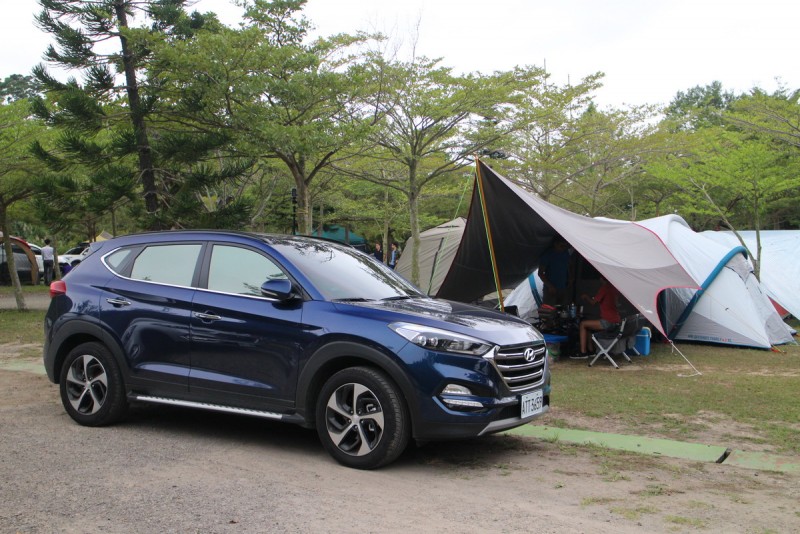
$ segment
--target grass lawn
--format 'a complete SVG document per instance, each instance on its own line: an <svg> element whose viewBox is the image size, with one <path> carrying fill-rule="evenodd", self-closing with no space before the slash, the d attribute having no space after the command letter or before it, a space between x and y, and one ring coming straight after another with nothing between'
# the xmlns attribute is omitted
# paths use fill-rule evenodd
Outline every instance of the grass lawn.
<svg viewBox="0 0 800 534"><path fill-rule="evenodd" d="M583 361L565 360L554 363L552 404L569 412L592 418L612 417L634 429L641 424L673 439L690 439L703 423L697 423L697 414L704 413L723 424L727 421L748 425L758 430L762 437L783 452L800 454L800 345L780 346L779 352L679 343L678 347L702 374L692 377L693 371L683 358L667 345L654 345L650 355L633 358L633 365L617 360L622 369L615 370L606 362L599 360L592 369Z"/></svg>
<svg viewBox="0 0 800 534"><path fill-rule="evenodd" d="M702 374L697 376L684 376L694 373L684 359L667 345L654 344L650 356L634 357L634 364L619 362L622 369L616 370L600 360L590 369L584 361L564 360L553 364L552 418L549 424L566 426L570 422L558 420L557 413L573 414L599 421L610 418L625 425L634 433L638 426L668 438L691 441L704 424L740 424L757 429L758 438L782 453L800 454L800 345L781 346L777 352L681 343L677 346ZM44 310L26 311L0 310L0 359L4 344L42 344ZM698 414L706 414L706 420L698 424ZM43 290L28 285L25 292Z"/></svg>
<svg viewBox="0 0 800 534"><path fill-rule="evenodd" d="M35 285L26 284L22 284L23 294L45 294L49 292L49 287L43 284ZM13 287L9 285L0 285L0 296L13 298L14 296Z"/></svg>

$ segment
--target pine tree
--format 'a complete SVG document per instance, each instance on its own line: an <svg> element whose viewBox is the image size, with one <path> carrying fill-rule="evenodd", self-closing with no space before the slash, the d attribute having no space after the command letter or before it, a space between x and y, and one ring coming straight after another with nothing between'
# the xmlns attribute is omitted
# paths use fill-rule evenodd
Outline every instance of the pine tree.
<svg viewBox="0 0 800 534"><path fill-rule="evenodd" d="M39 64L33 71L47 94L47 99L34 100L34 109L37 115L60 129L62 135L55 147L35 146L36 153L56 170L81 174L87 201L94 210L110 209L122 198L136 199L136 190L144 209L142 225L151 229L171 227L232 225L247 219L249 208L246 202L229 202L210 211L203 209L203 191L222 181L234 178L249 166L249 162L215 159L231 140L224 132L186 128L192 119L180 113L178 99L161 94L161 88L149 71L154 62L154 51L165 43L190 40L200 31L213 31L221 26L213 14L186 13L186 0L38 0L43 10L37 17L38 26L54 36L57 46L50 46L45 53L48 63L82 74L82 81L71 78L65 82L60 81Z"/></svg>

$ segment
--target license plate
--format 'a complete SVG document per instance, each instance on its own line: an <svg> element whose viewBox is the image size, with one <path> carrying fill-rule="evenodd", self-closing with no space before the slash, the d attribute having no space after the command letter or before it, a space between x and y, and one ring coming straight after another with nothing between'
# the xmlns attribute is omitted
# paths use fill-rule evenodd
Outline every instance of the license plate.
<svg viewBox="0 0 800 534"><path fill-rule="evenodd" d="M543 394L542 390L538 390L521 395L520 401L521 413L520 418L526 418L541 413L543 410Z"/></svg>

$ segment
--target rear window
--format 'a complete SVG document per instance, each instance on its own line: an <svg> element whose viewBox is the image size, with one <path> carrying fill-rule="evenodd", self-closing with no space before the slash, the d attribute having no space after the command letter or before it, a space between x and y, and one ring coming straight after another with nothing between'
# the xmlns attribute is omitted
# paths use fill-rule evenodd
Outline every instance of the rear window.
<svg viewBox="0 0 800 534"><path fill-rule="evenodd" d="M202 246L201 244L171 244L146 247L138 256L133 263L130 277L134 279L155 282L172 285L191 287L198 259ZM118 265L125 259L120 258Z"/></svg>

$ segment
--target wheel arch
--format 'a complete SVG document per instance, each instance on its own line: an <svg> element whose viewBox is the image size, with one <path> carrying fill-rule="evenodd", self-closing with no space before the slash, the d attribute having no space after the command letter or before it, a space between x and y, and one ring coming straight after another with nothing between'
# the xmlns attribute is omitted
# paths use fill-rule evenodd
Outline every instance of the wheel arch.
<svg viewBox="0 0 800 534"><path fill-rule="evenodd" d="M127 367L123 353L119 345L110 334L99 325L93 323L73 321L62 326L55 335L51 345L54 349L52 370L48 369L48 376L52 382L58 383L62 368L68 354L76 347L84 343L97 342L105 346L111 353L116 360L121 371L123 378L126 382L128 378Z"/></svg>
<svg viewBox="0 0 800 534"><path fill-rule="evenodd" d="M409 415L413 437L419 406L417 400L417 392L404 369L386 354L374 348L350 341L336 341L328 344L317 350L303 369L299 377L296 404L298 412L303 418L306 427L315 428L315 408L319 393L325 381L338 371L351 367L362 366L375 368L385 373L401 390L404 403Z"/></svg>

